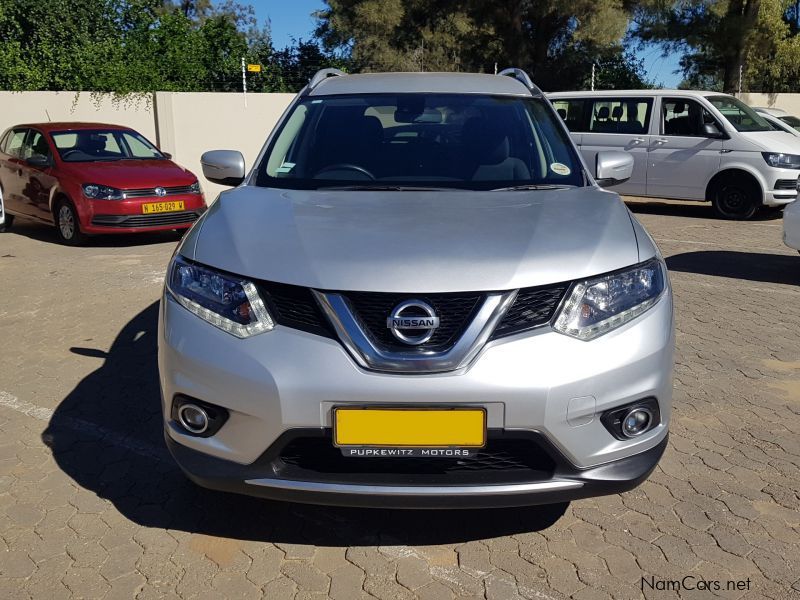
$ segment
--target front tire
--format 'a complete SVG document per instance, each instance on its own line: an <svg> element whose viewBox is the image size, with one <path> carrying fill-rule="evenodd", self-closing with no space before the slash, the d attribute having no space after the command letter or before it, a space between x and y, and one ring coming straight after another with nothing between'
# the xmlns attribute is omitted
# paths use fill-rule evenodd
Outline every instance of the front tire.
<svg viewBox="0 0 800 600"><path fill-rule="evenodd" d="M60 199L57 204L55 211L55 221L57 234L61 242L66 245L73 246L78 246L83 244L87 237L80 231L78 215L76 210L71 202L65 199Z"/></svg>
<svg viewBox="0 0 800 600"><path fill-rule="evenodd" d="M712 202L716 214L721 218L729 220L749 220L755 216L761 203L761 194L758 185L741 177L737 177L719 183L715 191Z"/></svg>

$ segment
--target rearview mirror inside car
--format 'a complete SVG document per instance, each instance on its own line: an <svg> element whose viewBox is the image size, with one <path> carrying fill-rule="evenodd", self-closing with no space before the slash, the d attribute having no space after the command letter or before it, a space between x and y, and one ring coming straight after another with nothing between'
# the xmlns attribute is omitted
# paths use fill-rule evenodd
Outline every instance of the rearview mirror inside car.
<svg viewBox="0 0 800 600"><path fill-rule="evenodd" d="M245 174L245 163L243 155L240 152L232 150L212 150L204 153L201 157L201 164L203 173L206 179L212 182L228 186L238 186L244 180Z"/></svg>
<svg viewBox="0 0 800 600"><path fill-rule="evenodd" d="M596 161L595 178L598 184L602 186L609 186L619 184L631 178L634 164L634 157L629 153L621 151L604 151L596 153Z"/></svg>

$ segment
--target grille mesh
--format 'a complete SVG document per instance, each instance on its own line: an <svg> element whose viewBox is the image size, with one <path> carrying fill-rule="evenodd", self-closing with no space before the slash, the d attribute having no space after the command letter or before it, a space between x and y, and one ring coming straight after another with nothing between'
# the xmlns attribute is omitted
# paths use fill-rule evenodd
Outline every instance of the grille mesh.
<svg viewBox="0 0 800 600"><path fill-rule="evenodd" d="M266 301L271 314L279 324L286 326L311 332L331 337L331 330L310 289L305 287L269 282L260 282L259 287Z"/></svg>
<svg viewBox="0 0 800 600"><path fill-rule="evenodd" d="M150 188L146 188L123 190L125 198L153 197L157 197L155 191L155 187ZM189 194L193 193L191 184L187 186L182 186L164 187L167 196L182 194Z"/></svg>
<svg viewBox="0 0 800 600"><path fill-rule="evenodd" d="M284 464L317 473L358 474L364 473L377 474L445 474L458 472L515 471L552 471L554 467L552 459L533 440L519 439L490 439L485 447L472 456L447 458L409 457L385 458L356 458L343 456L340 450L332 445L331 436L298 438L290 442L280 451L279 458Z"/></svg>
<svg viewBox="0 0 800 600"><path fill-rule="evenodd" d="M408 351L416 349L420 351L440 350L448 348L455 343L471 321L483 298L482 293L424 294L419 295L361 292L343 292L353 310L353 313L374 341L385 348ZM402 302L413 298L424 301L432 306L440 320L440 324L429 341L417 346L409 346L398 341L387 326L387 319L394 308Z"/></svg>
<svg viewBox="0 0 800 600"><path fill-rule="evenodd" d="M776 181L774 188L776 190L790 190L795 191L798 186L798 181L795 179L781 179Z"/></svg>
<svg viewBox="0 0 800 600"><path fill-rule="evenodd" d="M545 324L549 322L564 295L568 286L566 283L556 286L548 287L526 288L520 290L514 302L496 328L490 339L494 339L526 331Z"/></svg>
<svg viewBox="0 0 800 600"><path fill-rule="evenodd" d="M112 227L129 228L139 227L143 228L170 225L174 225L187 224L196 221L199 216L197 212L178 212L174 213L166 213L147 215L95 215L92 220L93 225Z"/></svg>

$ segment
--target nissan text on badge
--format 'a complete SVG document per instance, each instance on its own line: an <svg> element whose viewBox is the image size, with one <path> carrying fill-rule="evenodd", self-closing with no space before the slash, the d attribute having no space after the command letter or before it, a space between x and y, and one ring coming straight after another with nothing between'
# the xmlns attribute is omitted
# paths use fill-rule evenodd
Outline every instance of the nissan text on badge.
<svg viewBox="0 0 800 600"><path fill-rule="evenodd" d="M495 75L452 73L345 74L331 68L317 73L286 110L249 172L239 151L208 151L201 158L206 179L229 186L187 232L170 263L160 309L159 364L166 441L172 455L189 478L201 486L282 500L324 504L408 508L493 507L554 503L633 489L648 477L666 448L671 410L674 336L672 294L665 264L653 240L614 192L603 189L631 177L633 157L622 151L598 152L592 165L585 164L556 111L524 72L512 68Z"/></svg>

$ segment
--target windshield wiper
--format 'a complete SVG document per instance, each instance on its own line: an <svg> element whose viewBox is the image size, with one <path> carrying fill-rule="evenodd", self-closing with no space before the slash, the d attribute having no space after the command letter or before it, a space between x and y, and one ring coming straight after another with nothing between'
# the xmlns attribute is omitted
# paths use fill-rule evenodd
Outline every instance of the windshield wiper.
<svg viewBox="0 0 800 600"><path fill-rule="evenodd" d="M570 185L544 184L524 184L520 185L506 187L496 188L489 191L515 191L538 190L546 190L567 189L575 187Z"/></svg>
<svg viewBox="0 0 800 600"><path fill-rule="evenodd" d="M341 191L434 191L451 190L454 188L438 187L414 186L390 185L348 185L344 186L319 186L316 190Z"/></svg>

